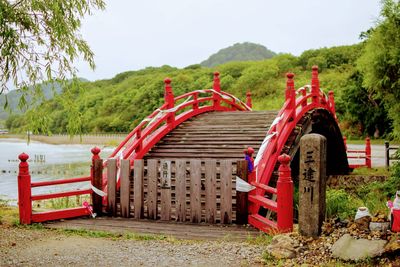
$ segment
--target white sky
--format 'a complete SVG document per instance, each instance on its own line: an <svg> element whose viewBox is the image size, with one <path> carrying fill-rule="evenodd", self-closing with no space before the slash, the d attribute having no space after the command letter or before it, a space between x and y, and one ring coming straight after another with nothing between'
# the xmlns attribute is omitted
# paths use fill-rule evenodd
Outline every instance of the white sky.
<svg viewBox="0 0 400 267"><path fill-rule="evenodd" d="M379 16L380 0L214 0L106 0L106 11L98 12L84 20L81 33L88 42L95 54L96 70L92 72L83 61L76 64L80 71L79 76L92 80L110 78L121 72L140 69L149 66L160 66L165 64L178 67L183 67L201 62L220 49L238 42L252 42L261 44L276 52L285 52L299 55L305 50L316 48L359 43L359 34L373 26Z"/></svg>

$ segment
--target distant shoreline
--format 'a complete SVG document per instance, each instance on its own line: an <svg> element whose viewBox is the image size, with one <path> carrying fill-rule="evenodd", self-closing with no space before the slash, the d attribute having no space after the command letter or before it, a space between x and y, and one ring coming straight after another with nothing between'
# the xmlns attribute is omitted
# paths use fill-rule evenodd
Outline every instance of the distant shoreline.
<svg viewBox="0 0 400 267"><path fill-rule="evenodd" d="M31 135L30 138L31 141L36 141L49 144L78 144L95 145L116 146L125 139L127 134L86 134L81 136L77 135L72 137L66 134L56 134L51 136L43 135ZM25 134L8 134L4 135L0 135L0 138L8 139L18 139L28 141L28 136Z"/></svg>

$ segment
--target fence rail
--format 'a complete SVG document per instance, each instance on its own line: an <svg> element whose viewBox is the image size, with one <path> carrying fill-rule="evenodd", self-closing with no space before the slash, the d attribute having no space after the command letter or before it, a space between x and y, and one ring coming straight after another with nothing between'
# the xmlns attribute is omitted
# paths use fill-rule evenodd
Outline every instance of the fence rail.
<svg viewBox="0 0 400 267"><path fill-rule="evenodd" d="M44 200L64 197L84 195L91 195L93 204L95 196L94 195L92 189L88 189L74 190L32 195L32 188L51 186L65 184L69 184L85 182L90 182L94 184L94 164L99 158L100 149L96 148L92 149L93 154L92 159L91 176L77 178L63 179L53 181L31 182L31 176L28 163L29 155L23 153L19 155L20 165L19 163L18 184L18 202L20 218L20 224L28 224L41 222L51 220L62 219L90 215L90 210L86 207L67 208L58 210L54 210L42 212L34 212L32 209L32 201ZM101 177L98 179L101 183Z"/></svg>
<svg viewBox="0 0 400 267"><path fill-rule="evenodd" d="M385 164L386 168L388 168L390 167L390 163L391 159L393 161L400 160L400 158L395 154L391 154L390 151L393 150L399 150L400 146L390 146L390 143L387 141L385 141Z"/></svg>
<svg viewBox="0 0 400 267"><path fill-rule="evenodd" d="M371 168L372 167L371 152L372 154L370 138L368 136L365 140L365 149L363 150L351 150L347 149L347 138L343 136L343 139L345 146L347 154L348 159L366 160L365 161L364 163L350 164L349 163L349 167L352 169L363 167Z"/></svg>

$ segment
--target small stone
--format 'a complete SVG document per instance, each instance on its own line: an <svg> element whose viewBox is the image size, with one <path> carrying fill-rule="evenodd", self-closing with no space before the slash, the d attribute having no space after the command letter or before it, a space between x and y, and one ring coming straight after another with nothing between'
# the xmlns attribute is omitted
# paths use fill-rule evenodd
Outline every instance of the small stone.
<svg viewBox="0 0 400 267"><path fill-rule="evenodd" d="M385 251L384 247L387 242L383 240L378 240L356 239L352 238L349 234L344 234L332 247L332 255L337 258L345 260L360 260L368 258L372 258L381 255Z"/></svg>

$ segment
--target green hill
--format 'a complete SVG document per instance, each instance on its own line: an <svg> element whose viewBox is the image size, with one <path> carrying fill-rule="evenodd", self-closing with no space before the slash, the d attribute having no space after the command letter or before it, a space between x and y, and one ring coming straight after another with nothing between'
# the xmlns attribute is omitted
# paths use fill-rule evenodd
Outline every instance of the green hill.
<svg viewBox="0 0 400 267"><path fill-rule="evenodd" d="M0 120L5 120L12 114L20 114L24 112L19 108L19 103L22 95L25 95L25 99L27 103L27 108L31 105L33 101L32 94L33 96L33 88L29 88L28 91L23 93L19 90L12 90L8 92L8 93L4 95L0 95ZM54 97L54 94L59 94L62 90L59 84L46 84L41 86L44 100L48 100ZM4 107L7 100L9 109L10 110L5 110ZM38 98L38 103L42 102Z"/></svg>
<svg viewBox="0 0 400 267"><path fill-rule="evenodd" d="M220 50L216 53L212 55L206 60L200 63L203 67L212 67L223 64L228 62L237 61L258 61L271 58L277 54L269 50L264 46L257 44L246 42L243 43L237 43L229 47Z"/></svg>
<svg viewBox="0 0 400 267"><path fill-rule="evenodd" d="M369 94L354 95L354 88L360 87L360 77L354 64L362 51L363 44L349 46L344 46L305 51L299 58L289 54L279 54L272 58L260 61L234 62L225 63L214 68L203 67L195 65L182 69L167 66L146 68L141 70L125 72L117 75L113 79L90 82L81 82L80 88L72 88L50 100L43 103L33 111L29 111L25 116L14 116L7 120L6 126L14 132L21 131L28 129L42 131L49 130L53 133L78 132L88 133L99 132L129 132L146 116L150 114L163 103L164 86L163 79L170 76L175 96L198 89L212 88L213 71L220 71L222 90L227 91L243 99L247 90L252 92L254 110L275 110L281 108L284 98L285 85L287 72L294 72L296 89L311 82L311 65L320 64L320 83L325 92L332 89L335 93L336 106L339 117L347 129L353 124L357 130L360 120L352 118L349 114L349 110L355 107L349 105L351 96L363 101L361 108L357 108L361 116L370 116L372 112L374 120L370 125L365 124L363 130L354 134L362 134L364 130L372 135L375 130L375 124L380 126L388 120L381 117L386 114L381 114L374 108L365 109Z"/></svg>

